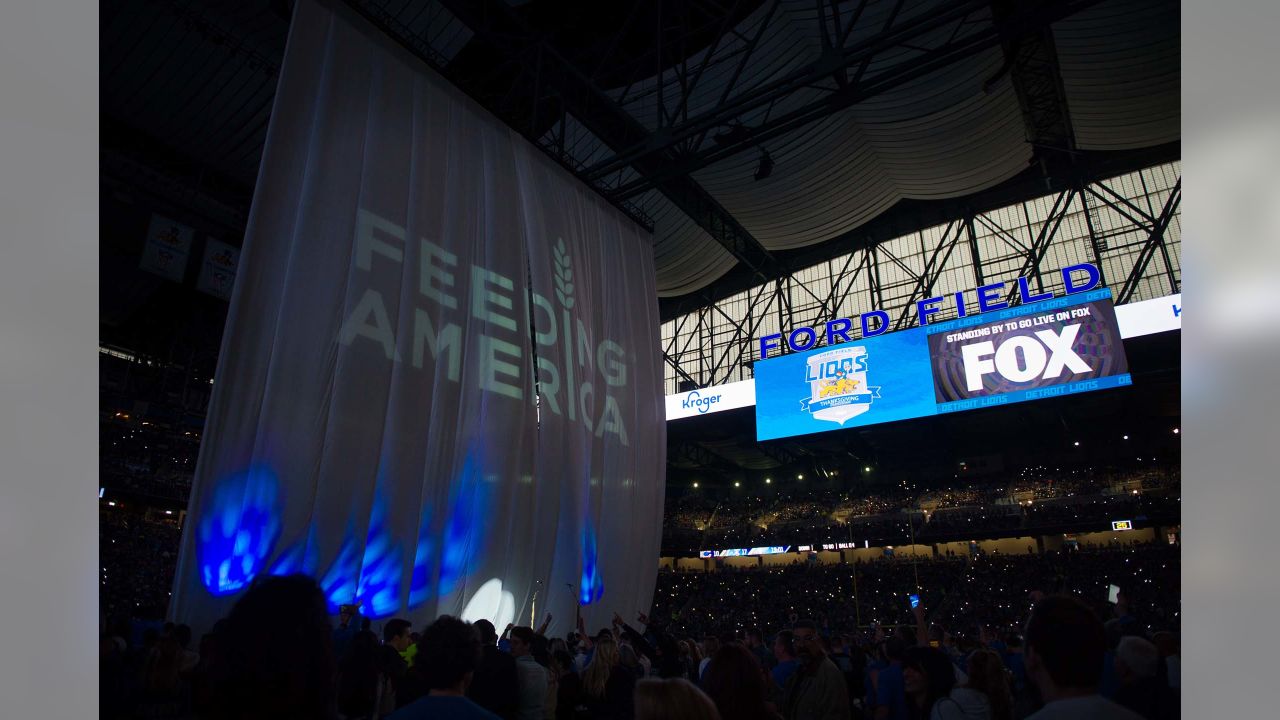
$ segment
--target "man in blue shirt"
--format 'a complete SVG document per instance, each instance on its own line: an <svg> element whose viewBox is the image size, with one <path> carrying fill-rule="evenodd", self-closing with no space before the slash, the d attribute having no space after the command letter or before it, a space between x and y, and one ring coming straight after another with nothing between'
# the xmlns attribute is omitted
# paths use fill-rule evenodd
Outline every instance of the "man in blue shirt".
<svg viewBox="0 0 1280 720"><path fill-rule="evenodd" d="M905 689L902 664L905 652L905 645L901 639L894 637L884 641L884 653L889 665L878 672L876 678L876 703L875 720L907 720L908 716L905 695Z"/></svg>
<svg viewBox="0 0 1280 720"><path fill-rule="evenodd" d="M431 720L435 719L466 720L499 720L498 716L482 708L464 696L480 660L481 645L477 632L471 625L451 616L442 616L426 628L419 642L420 649L415 660L415 670L423 675L429 690L428 695L413 702L388 716L388 720Z"/></svg>
<svg viewBox="0 0 1280 720"><path fill-rule="evenodd" d="M782 630L775 636L773 652L777 662L770 672L780 694L782 689L786 687L787 681L799 665L799 661L796 656L795 651L793 634L791 630Z"/></svg>

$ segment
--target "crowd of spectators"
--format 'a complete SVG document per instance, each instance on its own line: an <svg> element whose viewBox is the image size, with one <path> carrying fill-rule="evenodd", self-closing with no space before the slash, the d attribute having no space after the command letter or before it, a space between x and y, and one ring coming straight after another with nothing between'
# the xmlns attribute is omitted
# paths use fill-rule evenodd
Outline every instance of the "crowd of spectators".
<svg viewBox="0 0 1280 720"><path fill-rule="evenodd" d="M1130 609L1152 628L1169 628L1179 625L1180 569L1180 546L1159 543L1107 546L1030 555L983 554L968 564L961 580L950 587L937 609L944 625L957 628L964 619L980 615L983 622L993 627L1013 629L1026 607L1018 601L1025 599L1028 589L1038 589L1088 598L1095 603L1105 602L1109 586L1114 584L1123 589ZM1009 598L993 602L991 598Z"/></svg>
<svg viewBox="0 0 1280 720"><path fill-rule="evenodd" d="M701 493L688 493L669 499L664 520L663 549L670 555L705 549L851 541L879 543L904 543L917 536L943 540L948 533L965 533L976 530L1000 531L1102 523L1117 518L1178 514L1177 469L1153 468L1126 471L1085 469L1047 473L1037 468L1018 473L1015 477L920 491L884 488L848 490L800 488L766 494L735 494L715 500Z"/></svg>
<svg viewBox="0 0 1280 720"><path fill-rule="evenodd" d="M198 431L188 429L178 429L128 417L123 411L110 414L100 424L100 483L111 493L126 492L185 502L190 494L199 445Z"/></svg>
<svg viewBox="0 0 1280 720"><path fill-rule="evenodd" d="M919 583L941 588L953 586L965 570L962 558L916 563L904 558L857 564L822 564L807 562L785 566L738 569L728 568L712 573L659 572L652 615L667 622L682 635L737 633L750 626L785 627L797 617L810 617L826 632L876 621L891 624L905 621L906 597Z"/></svg>
<svg viewBox="0 0 1280 720"><path fill-rule="evenodd" d="M99 514L99 556L100 560L99 601L104 614L112 617L120 615L142 619L154 619L163 617L168 604L170 590L175 571L181 531L176 523L148 521L141 513L127 513L110 509Z"/></svg>
<svg viewBox="0 0 1280 720"><path fill-rule="evenodd" d="M537 720L697 718L823 719L1036 720L1070 717L1164 720L1178 717L1180 670L1177 547L1149 545L1055 554L1033 558L991 556L977 560L887 561L855 566L813 566L702 574L661 574L652 617L641 614L629 621L615 614L611 626L588 630L582 622L564 637L551 637L543 627L507 626L500 635L490 622L442 616L420 630L401 618L372 622L351 605L331 619L316 581L300 576L262 578L193 647L190 627L165 625L136 641L117 625L104 631L99 648L102 718L323 718L327 720L450 718ZM1107 586L1121 588L1109 603Z"/></svg>
<svg viewBox="0 0 1280 720"><path fill-rule="evenodd" d="M1001 505L989 505L991 506L951 508L934 511L920 527L917 537L944 539L950 534L967 533L976 529L988 532L1000 532L1021 528L1024 524L1024 515L1019 506Z"/></svg>

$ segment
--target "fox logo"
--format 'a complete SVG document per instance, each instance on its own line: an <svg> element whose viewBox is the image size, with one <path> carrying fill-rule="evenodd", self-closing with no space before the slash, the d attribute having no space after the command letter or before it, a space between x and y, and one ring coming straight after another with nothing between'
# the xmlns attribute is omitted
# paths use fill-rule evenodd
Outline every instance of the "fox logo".
<svg viewBox="0 0 1280 720"><path fill-rule="evenodd" d="M972 392L982 390L985 376L994 373L1010 381L1018 383L1031 381L1038 378L1047 380L1060 377L1065 369L1073 374L1088 373L1094 369L1072 348L1081 325L1066 325L1059 334L1051 329L1037 331L1032 335L1020 335L1003 340L997 348L992 340L976 343L961 347L967 389Z"/></svg>

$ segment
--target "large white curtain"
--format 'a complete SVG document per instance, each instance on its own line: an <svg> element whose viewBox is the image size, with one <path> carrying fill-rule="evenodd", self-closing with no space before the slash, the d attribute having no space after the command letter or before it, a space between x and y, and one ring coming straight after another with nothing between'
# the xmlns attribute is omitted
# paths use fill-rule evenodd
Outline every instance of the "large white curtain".
<svg viewBox="0 0 1280 720"><path fill-rule="evenodd" d="M418 626L443 612L523 625L554 612L553 632L568 630L580 610L591 627L605 626L615 610L631 618L651 602L660 540L665 458L657 305L650 238L512 131L339 5L306 0L295 11L205 431L171 609L173 618L204 628L226 612L255 576L302 571L319 578L332 607L359 599L367 616L409 618Z"/></svg>

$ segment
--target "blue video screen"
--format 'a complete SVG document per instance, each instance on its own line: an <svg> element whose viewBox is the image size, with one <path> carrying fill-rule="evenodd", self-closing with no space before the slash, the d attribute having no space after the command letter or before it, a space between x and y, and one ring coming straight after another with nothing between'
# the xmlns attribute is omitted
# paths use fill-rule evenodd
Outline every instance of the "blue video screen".
<svg viewBox="0 0 1280 720"><path fill-rule="evenodd" d="M755 364L757 440L766 440L830 431L1128 385L1131 380L1109 289L1101 289L763 360Z"/></svg>

